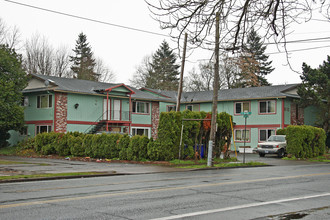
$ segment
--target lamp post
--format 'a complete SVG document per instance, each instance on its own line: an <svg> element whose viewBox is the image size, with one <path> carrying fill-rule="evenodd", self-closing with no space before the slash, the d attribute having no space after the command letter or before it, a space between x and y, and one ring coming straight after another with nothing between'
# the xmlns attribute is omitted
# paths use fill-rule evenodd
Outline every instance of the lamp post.
<svg viewBox="0 0 330 220"><path fill-rule="evenodd" d="M251 112L249 112L246 110L243 112L241 112L241 116L242 114L245 120L245 124L244 135L244 148L243 159L243 163L245 163L245 151L246 135L246 129L247 119L249 116L250 114L251 116Z"/></svg>

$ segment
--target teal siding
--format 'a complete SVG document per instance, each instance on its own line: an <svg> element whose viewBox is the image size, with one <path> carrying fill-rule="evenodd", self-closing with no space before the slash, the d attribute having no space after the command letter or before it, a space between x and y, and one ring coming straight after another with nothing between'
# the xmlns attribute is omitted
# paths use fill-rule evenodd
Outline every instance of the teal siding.
<svg viewBox="0 0 330 220"><path fill-rule="evenodd" d="M67 120L74 121L85 121L94 122L102 116L103 110L103 96L97 96L78 94L68 94L67 99ZM76 109L75 110L74 104L79 104L78 108Z"/></svg>
<svg viewBox="0 0 330 220"><path fill-rule="evenodd" d="M35 93L26 95L23 96L28 96L29 101L29 105L25 107L24 114L25 121L34 121L49 120L53 120L54 116L54 109L55 97L53 93ZM40 95L44 95L47 94L51 94L52 96L52 107L50 108L37 108L37 96Z"/></svg>

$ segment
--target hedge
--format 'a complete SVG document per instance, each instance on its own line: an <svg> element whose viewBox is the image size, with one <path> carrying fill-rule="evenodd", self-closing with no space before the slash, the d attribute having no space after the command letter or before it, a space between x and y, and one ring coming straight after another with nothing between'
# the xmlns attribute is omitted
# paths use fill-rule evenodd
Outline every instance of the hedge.
<svg viewBox="0 0 330 220"><path fill-rule="evenodd" d="M131 138L127 135L113 134L103 134L99 135L91 134L86 134L77 132L59 133L52 132L48 133L42 133L35 136L34 141L29 141L29 146L33 147L37 153L46 155L51 154L57 154L63 156L68 156L70 155L83 157L102 158L128 160L170 160L180 158L180 159L189 158L194 158L197 144L208 144L210 121L194 120L181 120L184 119L204 119L212 117L210 113L202 112L192 112L187 110L182 112L162 112L160 115L158 130L158 137L155 141L144 136L135 136ZM216 135L215 152L219 155L223 145L231 139L230 115L226 113L221 113L217 115L218 130ZM181 149L180 145L182 125L183 125L182 140ZM204 152L206 156L208 152Z"/></svg>
<svg viewBox="0 0 330 220"><path fill-rule="evenodd" d="M287 144L287 153L298 158L310 158L320 156L324 154L326 149L325 143L326 141L326 135L323 129L305 125L300 125L298 126L289 126L285 129Z"/></svg>

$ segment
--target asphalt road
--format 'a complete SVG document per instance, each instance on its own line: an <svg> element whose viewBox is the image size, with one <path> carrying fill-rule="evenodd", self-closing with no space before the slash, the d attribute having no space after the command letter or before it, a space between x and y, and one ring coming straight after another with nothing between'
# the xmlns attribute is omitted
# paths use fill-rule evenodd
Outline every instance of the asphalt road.
<svg viewBox="0 0 330 220"><path fill-rule="evenodd" d="M0 184L0 219L137 219L272 219L290 219L303 217L303 219L330 219L330 164L296 164L289 165L251 168L245 168L162 173L154 173L91 178L44 181Z"/></svg>

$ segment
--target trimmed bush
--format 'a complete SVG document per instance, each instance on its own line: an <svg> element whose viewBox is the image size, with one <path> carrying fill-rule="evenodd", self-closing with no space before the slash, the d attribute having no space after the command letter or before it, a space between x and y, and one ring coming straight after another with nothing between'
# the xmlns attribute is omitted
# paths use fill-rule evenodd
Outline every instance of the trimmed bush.
<svg viewBox="0 0 330 220"><path fill-rule="evenodd" d="M277 129L276 131L276 135L286 135L286 129Z"/></svg>
<svg viewBox="0 0 330 220"><path fill-rule="evenodd" d="M85 151L83 143L83 139L79 136L75 137L70 135L68 139L68 143L70 147L71 153L74 156L85 156Z"/></svg>
<svg viewBox="0 0 330 220"><path fill-rule="evenodd" d="M57 154L61 156L66 156L71 154L70 150L70 146L68 142L68 140L71 135L70 134L66 134L62 133L60 134L59 134L55 142L54 143L54 147L56 151Z"/></svg>
<svg viewBox="0 0 330 220"><path fill-rule="evenodd" d="M130 142L130 137L126 134L122 136L119 140L118 146L120 150L119 155L119 159L123 160L127 160L127 150L129 146Z"/></svg>
<svg viewBox="0 0 330 220"><path fill-rule="evenodd" d="M286 130L287 149L287 153L297 158L310 158L322 155L325 153L325 142L326 138L325 133L323 129L310 126L303 125L301 126L288 126Z"/></svg>

